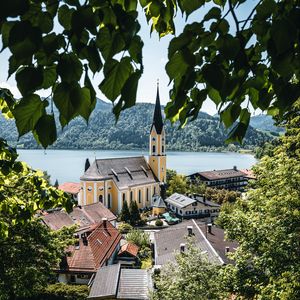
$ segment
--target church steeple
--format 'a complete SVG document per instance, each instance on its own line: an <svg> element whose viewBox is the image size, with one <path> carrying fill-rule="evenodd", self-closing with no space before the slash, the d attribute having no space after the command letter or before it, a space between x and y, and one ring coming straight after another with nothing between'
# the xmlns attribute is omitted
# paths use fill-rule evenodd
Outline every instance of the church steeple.
<svg viewBox="0 0 300 300"><path fill-rule="evenodd" d="M159 84L157 81L157 90L155 107L154 111L153 120L150 132L149 154L149 164L153 172L158 179L161 183L165 182L166 176L166 156L165 147L166 143L165 136L165 131L162 117L160 101L159 90Z"/></svg>
<svg viewBox="0 0 300 300"><path fill-rule="evenodd" d="M151 129L151 131L153 126L154 126L157 133L157 134L161 134L163 127L163 123L161 111L160 99L159 92L159 81L157 81L157 89L156 100L155 107Z"/></svg>

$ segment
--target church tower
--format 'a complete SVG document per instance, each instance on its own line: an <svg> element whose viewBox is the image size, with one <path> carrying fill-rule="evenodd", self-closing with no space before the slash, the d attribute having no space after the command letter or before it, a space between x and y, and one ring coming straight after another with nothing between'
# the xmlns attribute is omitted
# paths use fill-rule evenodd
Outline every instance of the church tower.
<svg viewBox="0 0 300 300"><path fill-rule="evenodd" d="M162 184L166 182L166 155L165 153L166 149L165 144L166 146L166 141L164 125L163 123L161 109L159 93L159 85L157 82L157 91L155 107L152 124L150 132L150 140L149 145L150 149L149 158L149 164L153 172Z"/></svg>

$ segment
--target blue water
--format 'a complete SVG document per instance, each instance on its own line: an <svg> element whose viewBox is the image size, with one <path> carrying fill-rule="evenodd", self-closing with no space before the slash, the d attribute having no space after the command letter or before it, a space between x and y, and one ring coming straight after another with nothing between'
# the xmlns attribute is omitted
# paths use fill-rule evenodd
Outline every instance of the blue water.
<svg viewBox="0 0 300 300"><path fill-rule="evenodd" d="M96 151L88 150L18 150L20 160L27 162L33 168L42 170L46 170L51 177L51 181L53 182L57 179L61 183L68 181L75 182L79 182L79 178L83 173L86 158L89 158L91 163L96 157L101 158L135 156L143 155L147 157L148 153L147 151L101 150ZM198 171L202 171L218 169L226 169L235 166L239 169L249 168L257 162L253 155L248 154L232 153L197 152L180 152L172 151L167 153L167 168L174 169L179 173L187 175Z"/></svg>

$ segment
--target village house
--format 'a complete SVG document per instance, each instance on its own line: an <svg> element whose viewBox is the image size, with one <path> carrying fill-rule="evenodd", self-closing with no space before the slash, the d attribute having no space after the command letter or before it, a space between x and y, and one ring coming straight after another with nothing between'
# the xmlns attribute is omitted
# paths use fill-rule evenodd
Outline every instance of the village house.
<svg viewBox="0 0 300 300"><path fill-rule="evenodd" d="M108 299L121 299L126 300L130 299L134 300L134 299L138 300L149 299L149 295L153 287L151 275L149 270L139 269L125 269L121 268L120 264L116 264L109 266L103 267L98 270L95 277L92 281L92 283L89 295L87 299L93 300Z"/></svg>
<svg viewBox="0 0 300 300"><path fill-rule="evenodd" d="M58 190L59 189L70 195L72 198L76 203L81 202L82 192L81 188L80 183L68 182L66 182L58 186Z"/></svg>
<svg viewBox="0 0 300 300"><path fill-rule="evenodd" d="M191 195L190 197L176 193L172 194L172 195L165 199L168 208L177 215L183 218L190 218L217 217L219 213L220 209L220 205L211 201L206 200L204 196L196 195Z"/></svg>
<svg viewBox="0 0 300 300"><path fill-rule="evenodd" d="M195 246L200 249L202 253L206 255L208 260L212 263L220 265L231 263L227 256L229 252L235 251L238 245L236 242L230 241L225 241L223 230L211 224L206 224L202 222L198 222L193 219L189 220L186 220L180 223L154 233L155 268L159 268L169 262L176 262L176 254L186 251L187 243L187 237L192 237Z"/></svg>
<svg viewBox="0 0 300 300"><path fill-rule="evenodd" d="M68 213L64 210L60 209L56 209L42 212L41 217L42 222L46 225L52 230L58 230L65 226L68 227L68 226L77 225L81 230L86 229L102 221L103 218L107 219L110 222L115 226L117 217L108 209L104 205L100 203L96 203L90 205L82 206L78 206L74 207L72 211Z"/></svg>
<svg viewBox="0 0 300 300"><path fill-rule="evenodd" d="M120 248L121 233L109 222L105 218L103 221L87 229L77 232L76 239L77 239L75 244L68 247L66 254L60 263L59 268L55 270L58 275L58 281L65 283L88 284L93 274L95 274L100 267L113 264L114 261Z"/></svg>
<svg viewBox="0 0 300 300"><path fill-rule="evenodd" d="M193 183L204 183L208 187L222 189L226 189L236 191L244 191L244 189L248 183L248 178L245 173L239 170L234 165L233 169L218 170L198 172L187 176L188 179Z"/></svg>
<svg viewBox="0 0 300 300"><path fill-rule="evenodd" d="M79 205L86 205L99 202L116 214L120 214L124 202L136 201L139 209L152 206L152 196L161 194L161 186L164 186L166 179L166 136L162 118L159 94L159 90L157 86L157 92L156 101L152 125L150 130L149 141L150 154L147 162L144 156L118 158L96 159L80 178L81 183L82 195L78 201Z"/></svg>

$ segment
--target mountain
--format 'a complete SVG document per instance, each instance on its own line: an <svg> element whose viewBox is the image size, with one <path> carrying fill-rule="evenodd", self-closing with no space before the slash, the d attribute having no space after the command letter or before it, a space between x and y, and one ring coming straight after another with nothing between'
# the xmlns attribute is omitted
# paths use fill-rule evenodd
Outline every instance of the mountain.
<svg viewBox="0 0 300 300"><path fill-rule="evenodd" d="M114 116L111 112L112 104L99 100L90 118L88 125L83 119L78 117L62 130L58 128L58 140L49 148L64 149L148 149L149 134L154 108L154 104L146 103L139 103L122 113L116 125ZM178 129L178 126L171 126L170 122L166 121L167 143L168 150L199 151L214 150L215 147L219 150L227 148L224 142L226 138L226 133L223 126L220 124L219 119L208 114L200 112L198 118L194 121L186 125L184 129ZM10 144L15 147L33 149L38 147L31 133L22 137L17 142L17 132L14 121L9 121L5 119L0 114L0 137L7 139ZM258 131L250 126L246 135L243 147L250 148L261 145L266 141L272 139L267 134ZM55 111L56 119L59 112Z"/></svg>
<svg viewBox="0 0 300 300"><path fill-rule="evenodd" d="M275 123L271 116L262 114L259 115L251 117L250 121L250 125L256 129L262 131L268 131L272 133L282 133L284 132L284 128L275 126L274 123Z"/></svg>

